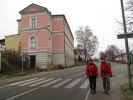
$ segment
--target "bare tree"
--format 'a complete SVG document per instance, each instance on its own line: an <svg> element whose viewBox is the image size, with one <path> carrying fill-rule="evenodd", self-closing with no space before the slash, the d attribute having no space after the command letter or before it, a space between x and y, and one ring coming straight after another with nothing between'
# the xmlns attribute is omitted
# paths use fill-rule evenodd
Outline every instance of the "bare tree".
<svg viewBox="0 0 133 100"><path fill-rule="evenodd" d="M126 26L127 30L128 33L132 33L133 31L133 0L127 0L126 3L125 8L124 12L125 10L125 16L126 18L125 17L126 22ZM120 34L124 33L123 32L123 23L119 20L115 21L120 25L118 32Z"/></svg>
<svg viewBox="0 0 133 100"><path fill-rule="evenodd" d="M127 28L128 32L133 32L133 0L128 0L126 4L126 16Z"/></svg>
<svg viewBox="0 0 133 100"><path fill-rule="evenodd" d="M97 51L98 44L98 40L96 36L94 36L91 30L88 26L84 27L80 27L76 32L76 39L78 44L82 45L82 49L84 50L85 59L86 61L87 57L89 57L95 54L96 49Z"/></svg>
<svg viewBox="0 0 133 100"><path fill-rule="evenodd" d="M113 61L117 55L120 55L120 50L118 49L119 48L114 45L109 45L105 52L105 54L109 60Z"/></svg>

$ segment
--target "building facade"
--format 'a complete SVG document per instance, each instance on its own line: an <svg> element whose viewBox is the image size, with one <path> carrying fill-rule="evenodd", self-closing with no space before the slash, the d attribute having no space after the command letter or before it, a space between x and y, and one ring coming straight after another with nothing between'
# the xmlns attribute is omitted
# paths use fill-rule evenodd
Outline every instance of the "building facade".
<svg viewBox="0 0 133 100"><path fill-rule="evenodd" d="M18 25L18 34L13 37L6 37L6 48L8 49L15 48L16 51L17 49L17 47L21 49L22 54L24 53L28 54L32 66L35 66L41 69L46 69L48 64L53 64L57 65L59 64L65 66L70 66L74 64L74 55L73 51L74 47L74 39L71 30L67 21L64 15L52 15L50 11L46 8L35 4L32 4L30 5L19 12L21 16L21 17L18 21L17 19ZM14 46L10 43L14 42L17 40L16 44Z"/></svg>
<svg viewBox="0 0 133 100"><path fill-rule="evenodd" d="M122 54L116 56L114 60L117 62L122 63L127 63L127 57L126 53L122 53Z"/></svg>

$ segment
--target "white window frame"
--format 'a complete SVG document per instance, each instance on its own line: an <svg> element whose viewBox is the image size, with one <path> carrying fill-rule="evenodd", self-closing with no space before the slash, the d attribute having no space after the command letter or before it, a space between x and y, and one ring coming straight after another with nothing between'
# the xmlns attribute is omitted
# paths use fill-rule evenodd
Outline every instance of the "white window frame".
<svg viewBox="0 0 133 100"><path fill-rule="evenodd" d="M37 28L37 16L31 16L31 28L33 29Z"/></svg>
<svg viewBox="0 0 133 100"><path fill-rule="evenodd" d="M32 49L36 49L38 46L37 38L35 36L31 36L29 39L29 48ZM35 39L35 43L34 46L35 44L34 48L31 40L33 38Z"/></svg>

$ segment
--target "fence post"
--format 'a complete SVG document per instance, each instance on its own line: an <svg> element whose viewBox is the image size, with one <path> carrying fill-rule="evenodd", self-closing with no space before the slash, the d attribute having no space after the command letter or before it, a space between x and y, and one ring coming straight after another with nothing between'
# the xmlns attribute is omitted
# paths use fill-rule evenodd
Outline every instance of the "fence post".
<svg viewBox="0 0 133 100"><path fill-rule="evenodd" d="M2 61L1 54L1 50L0 53L0 72L2 68L1 59Z"/></svg>
<svg viewBox="0 0 133 100"><path fill-rule="evenodd" d="M23 59L23 54L21 54L21 72L23 72L24 71L23 67L24 57Z"/></svg>

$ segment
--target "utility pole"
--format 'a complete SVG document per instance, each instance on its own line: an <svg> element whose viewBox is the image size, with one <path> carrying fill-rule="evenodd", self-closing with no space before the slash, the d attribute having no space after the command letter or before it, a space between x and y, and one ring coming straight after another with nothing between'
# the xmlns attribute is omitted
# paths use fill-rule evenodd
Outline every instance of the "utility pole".
<svg viewBox="0 0 133 100"><path fill-rule="evenodd" d="M124 7L123 0L120 0L121 5L122 17L123 21L123 25L125 37L125 44L127 57L127 63L128 71L129 85L130 90L132 87L131 73L131 69L129 61L129 51L128 40L127 33L126 22L125 18Z"/></svg>

